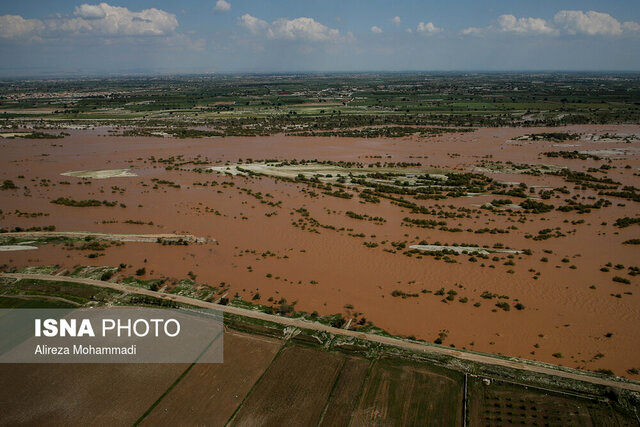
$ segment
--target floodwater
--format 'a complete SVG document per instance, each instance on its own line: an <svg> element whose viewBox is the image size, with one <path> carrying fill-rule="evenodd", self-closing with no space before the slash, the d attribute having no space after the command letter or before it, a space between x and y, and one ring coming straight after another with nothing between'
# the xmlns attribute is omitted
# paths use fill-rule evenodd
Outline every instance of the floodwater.
<svg viewBox="0 0 640 427"><path fill-rule="evenodd" d="M31 251L0 252L0 264L13 266L58 264L71 269L74 265L130 265L121 275L126 276L145 265L148 277L186 278L191 271L198 282L217 286L223 282L230 285L229 298L237 294L248 301L258 292L257 302L274 305L283 298L300 310L367 319L390 333L433 341L446 330L445 345L534 359L583 369L611 369L617 374L639 379L625 371L640 366L640 279L628 274L628 266L638 266L640 247L621 243L640 236L640 226L613 227L616 218L638 216L638 202L608 196L613 205L584 214L556 212L529 214L519 223L520 215L498 214L478 209L482 204L509 196L482 195L441 200L421 200L416 203L458 213L458 208L471 209L467 216L443 219L449 228L472 229L517 227L504 234L445 231L404 226L402 218L439 219L432 215L418 215L384 200L377 204L365 203L359 198L345 199L329 196L304 184L279 181L269 177L255 178L190 172L193 167L219 166L242 159L293 159L374 162L421 162L423 166L470 172L483 160L566 166L581 172L605 164L615 166L606 175L624 185L640 186L640 142L604 141L535 142L510 140L528 133L557 132L640 134L640 127L611 125L553 128L484 128L472 133L444 135L422 140L411 138L388 139L272 137L185 139L104 136L105 131L70 131L72 136L56 140L0 140L0 180L11 179L20 189L0 191L0 228L56 225L56 231L88 231L110 233L186 233L218 241L186 246L164 246L152 243L127 243L107 249L101 257L90 259L87 251L67 250L60 245L46 245ZM392 242L405 242L407 248L424 240L431 244L502 245L516 250L531 249L533 255L515 254L510 266L507 253L496 253L472 263L467 255L454 256L455 264L429 256L403 256L404 249L391 254ZM593 203L594 190L576 190L559 176L503 173L486 173L495 180L552 188L566 186L572 194L543 201L557 205L577 193L582 203ZM627 148L626 155L600 160L573 160L541 156L545 151L602 151ZM136 176L92 180L60 175L66 171L130 169ZM59 197L116 201L127 206L71 207L49 203ZM165 164L149 160L182 155L184 160L206 160L206 165L186 164L168 171ZM306 208L313 219L337 229L292 226L302 219L299 208ZM559 227L564 236L536 242L524 236ZM498 300L481 298L484 291L508 297L509 312L494 306ZM347 211L385 218L382 224L346 217ZM180 184L180 189L161 183L154 189L154 178ZM394 289L418 296L393 297ZM609 262L624 268L600 271ZM612 281L613 276L627 278L630 285ZM453 301L445 300L449 289L457 292ZM218 185L198 186L193 183L207 181ZM125 220L142 221L145 225L127 224ZM364 242L378 243L377 247L365 247ZM525 306L523 310L514 309L517 302ZM434 295L443 287L445 295Z"/></svg>

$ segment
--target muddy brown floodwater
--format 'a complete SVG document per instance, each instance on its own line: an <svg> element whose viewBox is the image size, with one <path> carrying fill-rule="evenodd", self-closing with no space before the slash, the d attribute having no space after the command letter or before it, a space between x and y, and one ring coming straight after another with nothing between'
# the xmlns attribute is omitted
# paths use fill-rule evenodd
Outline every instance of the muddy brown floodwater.
<svg viewBox="0 0 640 427"><path fill-rule="evenodd" d="M10 178L19 188L0 191L0 228L56 226L56 230L135 234L177 233L217 239L211 242L181 246L131 242L107 248L96 258L87 258L87 251L65 249L63 245L42 245L36 250L0 253L0 263L9 268L30 265L129 265L119 276L126 277L144 265L147 277L186 278L191 271L198 282L215 286L229 284L228 298L237 295L246 300L275 305L284 298L298 310L323 314L341 313L355 322L363 318L393 334L434 341L442 331L445 345L534 359L574 367L612 370L618 375L640 379L626 370L640 367L640 281L629 268L639 266L640 247L622 242L640 237L640 225L615 227L616 218L639 216L638 202L611 196L600 196L593 189L577 189L560 176L481 172L498 181L553 188L566 186L571 194L542 201L562 206L564 199L577 195L583 204L602 197L613 204L584 214L555 211L539 214L502 214L479 208L494 199L512 198L517 205L523 198L485 194L441 200L416 200L418 204L461 215L444 219L455 232L402 225L405 217L443 220L433 215L419 215L383 199L378 204L366 203L356 195L351 199L333 197L302 183L280 181L269 177L229 176L191 171L194 167L218 166L241 159L309 159L364 162L421 162L423 166L463 172L478 171L481 160L563 166L582 172L608 164L605 175L623 185L639 187L640 141L590 140L589 134L640 134L640 126L609 125L553 128L483 128L471 133L449 134L422 140L413 138L391 139L272 137L184 139L106 136L106 130L70 131L71 136L58 140L0 140L0 182ZM439 244L503 245L517 250L531 249L532 255L498 253L472 261L468 255L451 256L455 263L425 255L405 256L408 246L423 241ZM512 141L520 135L550 131L581 133L579 141ZM614 157L581 160L545 157L540 153L559 150L597 152L613 149ZM89 179L60 175L68 171L130 169L136 176ZM115 201L117 206L73 207L50 203L58 197ZM203 164L190 163L167 169L171 163L152 162L151 155L156 159L183 156L173 164L198 158ZM563 236L540 240L524 237L558 227ZM347 217L347 211L385 218L386 222L379 223ZM483 228L508 230L500 234L473 232ZM498 301L508 302L509 312L495 306ZM390 243L403 241L407 248L397 250ZM335 229L313 226L308 218ZM505 298L482 298L483 291ZM616 275L631 283L627 284L612 280ZM310 216L304 217L298 209L305 208ZM201 187L197 182L218 183ZM609 272L600 271L610 261ZM452 302L445 297L455 290ZM405 297L391 295L400 290Z"/></svg>

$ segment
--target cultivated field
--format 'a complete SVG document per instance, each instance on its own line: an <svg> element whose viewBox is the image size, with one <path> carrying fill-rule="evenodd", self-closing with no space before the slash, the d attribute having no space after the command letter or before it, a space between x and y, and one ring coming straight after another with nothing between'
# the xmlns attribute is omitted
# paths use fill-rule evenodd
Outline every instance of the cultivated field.
<svg viewBox="0 0 640 427"><path fill-rule="evenodd" d="M221 364L172 364L50 365L40 364L0 366L0 425L84 424L105 425L146 425L173 424L196 425L281 425L288 422L297 425L463 425L465 400L469 425L493 425L513 422L531 424L537 421L551 425L635 425L633 396L620 390L591 388L572 382L552 386L554 390L541 391L525 383L515 384L492 380L488 384L469 374L468 390L464 394L465 374L457 369L470 369L454 359L431 361L419 353L400 355L396 350L368 345L361 341L358 345L320 345L314 333L300 331L291 339L291 329L278 329L276 325L238 317L227 326L242 329L262 325L262 333L247 334L230 328L224 335L225 362ZM550 381L539 375L535 381ZM514 371L505 371L505 376L514 375ZM279 330L285 335L276 339Z"/></svg>
<svg viewBox="0 0 640 427"><path fill-rule="evenodd" d="M41 426L46 425L132 425L158 397L158 391L167 389L188 366L179 364L168 365L154 364L27 364L18 365L0 364L0 425L8 426L23 425Z"/></svg>
<svg viewBox="0 0 640 427"><path fill-rule="evenodd" d="M524 388L500 381L483 380L479 378L472 378L469 382L469 411L470 425L503 425L512 424L564 426L568 425L583 426L602 426L606 425L627 426L637 426L638 422L631 417L624 417L612 409L608 404L597 399L583 399L568 395L532 388Z"/></svg>
<svg viewBox="0 0 640 427"><path fill-rule="evenodd" d="M348 425L352 420L354 411L358 402L371 362L363 358L346 357L344 361L338 377L335 383L320 422L320 426L325 426Z"/></svg>
<svg viewBox="0 0 640 427"><path fill-rule="evenodd" d="M462 418L462 391L460 375L429 370L416 364L381 359L375 363L362 392L362 397L352 419L353 425L460 425Z"/></svg>
<svg viewBox="0 0 640 427"><path fill-rule="evenodd" d="M247 426L259 425L274 426L290 423L294 425L311 425L318 422L342 362L340 356L303 347L294 346L283 349L274 362L265 373L247 397L239 410L231 420L230 425Z"/></svg>
<svg viewBox="0 0 640 427"><path fill-rule="evenodd" d="M170 390L144 419L140 425L223 425L234 413L256 382L271 363L281 346L281 341L253 335L242 334L231 331L224 334L224 364L196 364L177 385Z"/></svg>

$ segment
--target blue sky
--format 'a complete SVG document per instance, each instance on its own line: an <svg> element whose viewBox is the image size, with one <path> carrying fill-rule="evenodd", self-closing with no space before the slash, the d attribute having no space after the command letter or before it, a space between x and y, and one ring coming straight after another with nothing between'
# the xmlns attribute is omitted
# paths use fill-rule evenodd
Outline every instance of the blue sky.
<svg viewBox="0 0 640 427"><path fill-rule="evenodd" d="M640 71L640 2L634 0L584 1L566 0L500 0L480 1L354 0L294 1L290 0L122 1L109 0L105 2L24 0L20 2L0 1L0 76L20 76L137 73L210 73L233 72L459 70L619 70Z"/></svg>

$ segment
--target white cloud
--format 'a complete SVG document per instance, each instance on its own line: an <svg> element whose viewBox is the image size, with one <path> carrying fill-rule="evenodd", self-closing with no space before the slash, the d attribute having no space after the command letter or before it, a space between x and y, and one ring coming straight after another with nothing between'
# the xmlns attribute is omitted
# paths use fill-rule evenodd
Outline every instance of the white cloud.
<svg viewBox="0 0 640 427"><path fill-rule="evenodd" d="M261 19L248 14L246 14L239 18L238 24L246 28L253 34L265 34L269 39L292 40L299 40L311 42L325 42L348 41L353 39L353 35L349 32L344 38L337 29L330 28L308 17L301 17L293 19L281 18L269 23Z"/></svg>
<svg viewBox="0 0 640 427"><path fill-rule="evenodd" d="M442 28L437 27L431 22L426 23L422 22L420 22L417 27L416 30L417 32L430 35L438 33L442 31Z"/></svg>
<svg viewBox="0 0 640 427"><path fill-rule="evenodd" d="M481 28L483 27L471 27L464 29L459 33L463 35L482 36L486 32L489 27Z"/></svg>
<svg viewBox="0 0 640 427"><path fill-rule="evenodd" d="M622 23L607 13L591 11L584 12L577 10L562 10L554 16L553 22L549 22L541 18L527 17L518 18L510 14L500 15L495 23L486 27L470 27L461 31L461 35L483 36L492 33L508 33L524 35L588 35L619 36L625 33L640 33L640 24L630 21Z"/></svg>
<svg viewBox="0 0 640 427"><path fill-rule="evenodd" d="M4 15L0 17L0 38L11 39L28 39L36 36L43 31L45 27L42 21L35 19L25 19L21 16L17 15Z"/></svg>
<svg viewBox="0 0 640 427"><path fill-rule="evenodd" d="M509 33L523 35L550 35L559 33L556 29L549 25L547 21L541 18L525 17L518 18L510 14L505 14L498 17L495 24L485 27L470 27L461 31L461 35L483 36L489 33Z"/></svg>
<svg viewBox="0 0 640 427"><path fill-rule="evenodd" d="M640 32L640 24L636 22L633 21L623 22L623 30L629 32Z"/></svg>
<svg viewBox="0 0 640 427"><path fill-rule="evenodd" d="M506 14L500 16L497 21L499 31L504 32L511 32L519 34L552 34L556 32L555 28L550 27L544 19L538 18L525 17L517 18L514 15Z"/></svg>
<svg viewBox="0 0 640 427"><path fill-rule="evenodd" d="M372 26L370 30L371 30L371 32L378 34L382 33L383 31L380 27L376 26Z"/></svg>
<svg viewBox="0 0 640 427"><path fill-rule="evenodd" d="M338 30L330 28L316 21L312 18L306 17L298 17L300 18L290 19L282 18L278 19L271 24L267 32L268 37L274 39L300 40L313 41L337 41L341 38Z"/></svg>
<svg viewBox="0 0 640 427"><path fill-rule="evenodd" d="M214 11L222 13L227 12L232 9L231 8L231 4L228 2L224 0L217 0L216 5L215 3Z"/></svg>
<svg viewBox="0 0 640 427"><path fill-rule="evenodd" d="M401 23L402 22L400 17L398 16L396 16L392 18L391 21L394 25L400 25Z"/></svg>
<svg viewBox="0 0 640 427"><path fill-rule="evenodd" d="M93 37L102 38L107 42L112 43L115 38L152 37L162 41L165 45L178 47L182 46L191 49L200 49L203 45L201 39L193 42L186 36L177 32L178 20L174 14L154 8L146 9L139 11L132 11L124 7L112 6L106 3L101 3L96 5L84 4L76 7L72 15L56 15L43 19L26 19L18 15L6 15L0 16L0 38L6 39L39 41L69 39L83 37Z"/></svg>
<svg viewBox="0 0 640 427"><path fill-rule="evenodd" d="M572 34L601 35L615 36L623 34L623 25L617 19L606 13L591 11L586 12L574 10L562 10L555 15L554 19L555 23L564 29L567 33ZM625 28L633 27L634 22L628 22Z"/></svg>
<svg viewBox="0 0 640 427"><path fill-rule="evenodd" d="M101 3L97 5L84 4L77 7L74 12L75 18L64 18L49 20L47 24L57 30L61 29L67 31L84 31L100 35L115 36L119 35L130 36L165 36L171 34L178 26L178 21L174 14L154 8L145 9L138 12L134 12L124 7L112 6L106 3Z"/></svg>
<svg viewBox="0 0 640 427"><path fill-rule="evenodd" d="M102 19L106 17L106 13L104 9L99 5L93 5L83 4L76 7L74 13L75 16L86 19Z"/></svg>
<svg viewBox="0 0 640 427"><path fill-rule="evenodd" d="M81 17L76 18L52 19L45 21L47 30L49 37L54 37L57 35L71 34L72 35L81 32L89 33L93 27L89 24L89 20Z"/></svg>
<svg viewBox="0 0 640 427"><path fill-rule="evenodd" d="M246 28L254 34L256 34L265 29L270 25L267 22L261 19L255 17L249 14L243 14L239 19L238 24Z"/></svg>
<svg viewBox="0 0 640 427"><path fill-rule="evenodd" d="M44 20L34 19L25 19L18 15L8 15L0 16L0 38L31 38L35 37L52 38L63 35L87 34L101 36L168 36L173 34L178 25L176 16L165 11L153 8L135 12L123 7L111 6L105 2L98 5L83 4L75 8L73 17L58 16Z"/></svg>

